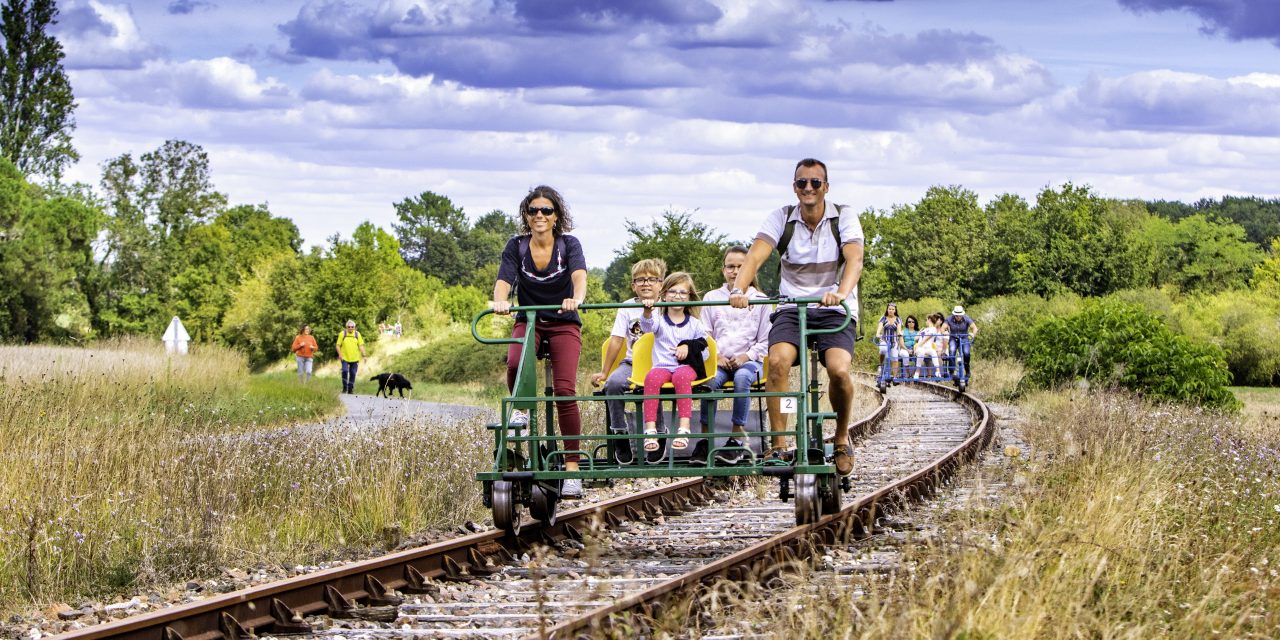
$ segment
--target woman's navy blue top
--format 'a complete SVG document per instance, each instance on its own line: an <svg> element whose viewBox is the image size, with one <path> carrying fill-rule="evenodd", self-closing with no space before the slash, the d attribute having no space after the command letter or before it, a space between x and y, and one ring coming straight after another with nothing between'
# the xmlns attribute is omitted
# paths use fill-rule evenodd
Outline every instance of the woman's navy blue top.
<svg viewBox="0 0 1280 640"><path fill-rule="evenodd" d="M545 269L537 269L527 248L531 236L522 235L511 238L503 250L497 278L515 286L518 306L547 305L560 305L565 299L573 297L572 273L578 270L587 270L581 243L573 235L561 235L553 245L551 257ZM570 322L581 325L581 319L577 312L560 313L555 310L537 312L539 322ZM522 256L522 245L525 249Z"/></svg>

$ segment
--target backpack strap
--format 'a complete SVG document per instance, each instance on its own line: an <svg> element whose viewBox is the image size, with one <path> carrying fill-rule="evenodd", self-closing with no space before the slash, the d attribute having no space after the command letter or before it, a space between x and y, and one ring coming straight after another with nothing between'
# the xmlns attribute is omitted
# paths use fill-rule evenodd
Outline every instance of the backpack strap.
<svg viewBox="0 0 1280 640"><path fill-rule="evenodd" d="M790 242L794 234L795 226L798 221L790 218L795 209L795 205L787 205L784 209L784 216L785 224L783 233L776 247L779 254L779 279L781 268L781 258L785 255ZM844 206L836 204L837 214L831 221L830 228L837 250L838 269L844 267L845 259L842 249L842 240L839 225L840 216L843 212Z"/></svg>

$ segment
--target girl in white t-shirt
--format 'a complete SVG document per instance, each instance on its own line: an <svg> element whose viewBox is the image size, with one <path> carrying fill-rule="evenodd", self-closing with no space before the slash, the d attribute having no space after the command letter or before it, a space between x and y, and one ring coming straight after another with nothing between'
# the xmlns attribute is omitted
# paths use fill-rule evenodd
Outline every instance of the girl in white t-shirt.
<svg viewBox="0 0 1280 640"><path fill-rule="evenodd" d="M695 308L681 306L663 307L660 314L654 314L653 300L644 300L645 308L640 320L641 331L655 334L652 357L652 367L644 379L644 395L658 395L664 383L671 382L677 394L691 394L692 383L698 376L693 367L681 362L693 358L701 359L708 335L705 325L692 313ZM664 302L684 302L698 299L692 277L686 272L676 272L667 277L658 297ZM686 435L691 433L692 400L688 397L675 400L679 419L677 433ZM657 434L658 399L645 399L643 404L645 434ZM647 452L657 451L660 447L657 438L646 438L644 445ZM673 438L672 449L681 450L688 446L688 437ZM690 353L690 343L704 345L695 353Z"/></svg>
<svg viewBox="0 0 1280 640"><path fill-rule="evenodd" d="M927 377L939 376L941 370L939 359L940 354L945 353L945 336L941 328L942 318L941 314L933 313L926 318L926 325L917 336L914 350L916 358L916 369L915 378L921 377L921 371Z"/></svg>

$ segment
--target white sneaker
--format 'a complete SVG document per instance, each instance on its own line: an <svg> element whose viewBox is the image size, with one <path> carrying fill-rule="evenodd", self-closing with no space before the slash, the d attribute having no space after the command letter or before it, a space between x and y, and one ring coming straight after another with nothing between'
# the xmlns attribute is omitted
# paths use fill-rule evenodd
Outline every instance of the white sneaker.
<svg viewBox="0 0 1280 640"><path fill-rule="evenodd" d="M582 497L582 481L579 479L567 479L563 481L561 493L561 497L565 499L577 499Z"/></svg>
<svg viewBox="0 0 1280 640"><path fill-rule="evenodd" d="M512 413L508 423L507 437L514 437L527 434L529 422L529 415L527 411L515 410Z"/></svg>

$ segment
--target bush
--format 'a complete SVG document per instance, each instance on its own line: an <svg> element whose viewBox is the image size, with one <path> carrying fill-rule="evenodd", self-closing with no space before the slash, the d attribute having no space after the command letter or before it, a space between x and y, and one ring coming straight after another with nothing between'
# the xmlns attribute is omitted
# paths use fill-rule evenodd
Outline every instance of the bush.
<svg viewBox="0 0 1280 640"><path fill-rule="evenodd" d="M391 361L391 369L401 372L413 380L422 380L428 383L459 383L506 384L504 379L506 346L482 345L476 342L470 334L469 328L454 327L423 347L406 351L394 356Z"/></svg>
<svg viewBox="0 0 1280 640"><path fill-rule="evenodd" d="M1237 385L1270 385L1280 373L1280 302L1268 295L1254 291L1231 290L1208 296L1189 300L1181 308L1180 326L1187 335L1220 346L1226 354L1226 361Z"/></svg>
<svg viewBox="0 0 1280 640"><path fill-rule="evenodd" d="M1048 299L1032 294L1021 294L998 296L972 306L967 310L978 326L979 337L975 342L975 348L986 358L1007 358L1024 359L1027 355L1025 344L1036 324L1045 318L1065 316L1078 312L1080 308L1081 298L1073 293L1063 293Z"/></svg>
<svg viewBox="0 0 1280 640"><path fill-rule="evenodd" d="M1032 383L1050 386L1081 378L1108 385L1121 386L1155 399L1198 404L1211 408L1236 409L1239 405L1228 389L1230 377L1222 350L1213 345L1196 342L1172 332L1165 324L1142 307L1116 300L1089 302L1080 313L1064 317L1049 317L1036 324L1026 344L1029 379Z"/></svg>

